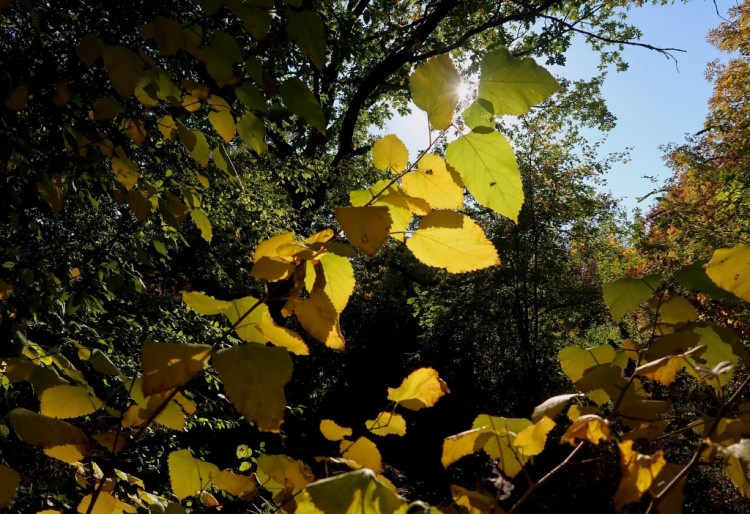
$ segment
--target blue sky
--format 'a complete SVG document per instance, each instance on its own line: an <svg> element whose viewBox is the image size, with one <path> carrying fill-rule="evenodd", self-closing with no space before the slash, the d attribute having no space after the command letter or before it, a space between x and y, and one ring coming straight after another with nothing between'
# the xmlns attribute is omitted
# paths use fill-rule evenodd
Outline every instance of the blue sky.
<svg viewBox="0 0 750 514"><path fill-rule="evenodd" d="M734 0L696 0L661 6L649 5L629 11L629 21L643 32L642 42L661 47L681 48L686 52L675 52L677 64L657 52L637 47L627 47L624 56L629 65L629 70L618 73L611 69L604 86L603 94L612 112L618 119L617 126L609 135L601 149L602 155L632 147L630 162L615 166L607 177L607 183L602 187L621 200L622 207L629 211L637 207L647 211L654 198L638 203L636 199L659 187L672 173L663 165L661 145L683 142L686 134L698 132L702 129L712 88L704 74L708 61L727 57L706 42L706 35L709 29L717 27L723 20L716 11L726 18L729 7L737 4ZM392 121L383 133L395 133L408 145L412 157L427 145L426 115L415 111L411 116ZM584 44L577 44L571 51L566 66L553 72L572 79L591 77L597 73L598 57ZM656 177L657 182L653 184L646 176Z"/></svg>

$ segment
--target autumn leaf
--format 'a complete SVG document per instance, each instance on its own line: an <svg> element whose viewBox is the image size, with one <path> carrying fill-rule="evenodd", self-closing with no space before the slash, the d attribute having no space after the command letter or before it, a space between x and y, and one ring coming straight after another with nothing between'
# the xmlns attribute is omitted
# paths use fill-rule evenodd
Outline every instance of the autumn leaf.
<svg viewBox="0 0 750 514"><path fill-rule="evenodd" d="M340 426L332 420L325 419L320 422L320 430L325 438L331 441L339 441L347 437L352 435L352 429L350 428Z"/></svg>
<svg viewBox="0 0 750 514"><path fill-rule="evenodd" d="M406 502L379 480L374 472L368 469L363 469L320 480L308 485L298 499L296 514L344 514L351 513L376 514L395 514L403 511L406 507Z"/></svg>
<svg viewBox="0 0 750 514"><path fill-rule="evenodd" d="M96 397L90 394L87 390L80 386L68 385L57 385L44 390L40 396L40 410L42 415L57 418L73 418L87 415L92 413L103 407L103 402Z"/></svg>
<svg viewBox="0 0 750 514"><path fill-rule="evenodd" d="M715 284L745 301L750 303L750 246L739 244L732 248L719 249L715 251L711 260L706 266L706 272L709 277Z"/></svg>
<svg viewBox="0 0 750 514"><path fill-rule="evenodd" d="M571 444L575 444L576 440L585 440L593 444L598 444L602 441L610 441L612 437L608 421L595 414L585 414L577 417L566 431L560 442L567 442Z"/></svg>
<svg viewBox="0 0 750 514"><path fill-rule="evenodd" d="M186 449L171 452L167 460L168 462L169 474L173 494L180 500L196 495L205 490L211 485L212 478L220 472L219 468L214 464L193 457L191 451Z"/></svg>
<svg viewBox="0 0 750 514"><path fill-rule="evenodd" d="M404 436L406 433L406 420L399 414L391 412L381 412L376 419L366 421L365 425L368 431L375 435L383 436L388 435L393 435Z"/></svg>
<svg viewBox="0 0 750 514"><path fill-rule="evenodd" d="M350 441L345 439L340 442L340 451L342 456L355 462L362 467L370 469L378 473L382 471L382 460L381 455L375 443L365 437L360 437L354 441Z"/></svg>
<svg viewBox="0 0 750 514"><path fill-rule="evenodd" d="M12 502L21 480L20 475L15 470L4 464L0 464L0 508L8 507Z"/></svg>
<svg viewBox="0 0 750 514"><path fill-rule="evenodd" d="M651 486L654 479L659 473L666 463L663 452L659 451L652 455L640 454L632 449L633 440L625 440L618 444L620 450L622 478L614 498L615 509L620 512L625 505L639 501L641 497Z"/></svg>
<svg viewBox="0 0 750 514"><path fill-rule="evenodd" d="M431 59L417 67L408 80L413 103L419 108L427 112L430 123L435 130L443 130L449 127L452 121L454 112L459 100L459 88L461 81L460 77L449 55L444 53Z"/></svg>
<svg viewBox="0 0 750 514"><path fill-rule="evenodd" d="M614 321L618 321L624 315L634 310L642 303L651 297L661 281L661 275L651 275L643 278L634 278L624 277L603 285L602 288L605 302L610 310Z"/></svg>
<svg viewBox="0 0 750 514"><path fill-rule="evenodd" d="M143 371L142 389L145 395L150 395L182 387L199 373L208 362L212 353L212 347L208 345L146 341L141 348L141 363Z"/></svg>
<svg viewBox="0 0 750 514"><path fill-rule="evenodd" d="M399 174L405 169L408 162L408 151L405 145L396 135L391 134L383 137L374 143L371 150L373 163L377 169L384 170L390 170L395 174Z"/></svg>
<svg viewBox="0 0 750 514"><path fill-rule="evenodd" d="M551 419L545 416L536 423L524 429L517 434L513 444L519 451L523 455L527 457L535 456L542 452L546 443L548 433L556 426L555 422Z"/></svg>
<svg viewBox="0 0 750 514"><path fill-rule="evenodd" d="M423 408L432 406L444 395L450 392L447 386L443 380L439 378L437 371L431 368L420 368L411 373L401 384L398 388L388 388L388 399L397 403L401 406L410 410L419 410Z"/></svg>

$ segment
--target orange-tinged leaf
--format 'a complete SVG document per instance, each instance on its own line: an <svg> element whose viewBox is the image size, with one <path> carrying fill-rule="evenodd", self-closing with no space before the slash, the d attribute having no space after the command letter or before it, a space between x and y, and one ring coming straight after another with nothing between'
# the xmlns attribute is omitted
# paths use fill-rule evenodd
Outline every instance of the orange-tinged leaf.
<svg viewBox="0 0 750 514"><path fill-rule="evenodd" d="M83 387L70 385L58 385L45 389L40 396L40 410L42 415L57 418L71 418L83 416L90 414L101 408L104 404L98 398L89 394Z"/></svg>
<svg viewBox="0 0 750 514"><path fill-rule="evenodd" d="M160 342L146 341L141 348L141 363L143 371L142 389L145 395L150 395L182 387L199 373L208 362L212 353L212 347L208 345Z"/></svg>
<svg viewBox="0 0 750 514"><path fill-rule="evenodd" d="M396 135L391 134L379 139L371 148L373 163L375 167L381 170L391 170L394 174L398 174L405 170L408 160L408 151L405 145Z"/></svg>
<svg viewBox="0 0 750 514"><path fill-rule="evenodd" d="M233 117L231 113L227 111L216 111L208 113L208 117L209 121L217 132L224 140L226 143L230 143L236 134L236 125Z"/></svg>
<svg viewBox="0 0 750 514"><path fill-rule="evenodd" d="M115 45L113 46L105 46L101 51L102 56L111 82L114 88L121 97L126 100L133 96L134 89L137 82L143 74L143 64L138 54L121 46Z"/></svg>
<svg viewBox="0 0 750 514"><path fill-rule="evenodd" d="M388 388L388 399L397 403L401 406L410 410L419 410L423 408L432 406L444 395L450 392L447 386L443 380L439 378L437 371L431 368L420 368L411 373L401 384L398 388Z"/></svg>
<svg viewBox="0 0 750 514"><path fill-rule="evenodd" d="M258 468L264 472L269 477L284 488L291 491L304 489L310 483L314 480L314 475L308 466L301 461L292 459L285 455L262 455L258 457Z"/></svg>
<svg viewBox="0 0 750 514"><path fill-rule="evenodd" d="M419 160L417 170L407 174L402 179L403 189L408 195L426 200L433 209L459 209L463 207L463 187L461 183L457 183L454 176L447 170L447 165L442 157L428 153Z"/></svg>
<svg viewBox="0 0 750 514"><path fill-rule="evenodd" d="M443 446L441 461L444 468L446 468L463 457L474 453L482 449L491 437L496 436L487 426L470 430L445 438Z"/></svg>
<svg viewBox="0 0 750 514"><path fill-rule="evenodd" d="M546 443L547 435L555 427L555 422L544 415L541 420L518 433L513 443L522 455L529 457L537 455L542 452Z"/></svg>
<svg viewBox="0 0 750 514"><path fill-rule="evenodd" d="M13 286L0 278L0 301L5 301L13 295Z"/></svg>
<svg viewBox="0 0 750 514"><path fill-rule="evenodd" d="M196 459L188 449L170 452L168 459L168 463L169 473L173 494L180 500L196 495L208 488L211 484L213 476L219 474L220 470L215 464L198 459Z"/></svg>
<svg viewBox="0 0 750 514"><path fill-rule="evenodd" d="M143 194L149 194L144 190L135 189L128 191L127 196L128 203L137 221L140 223L144 222L152 212L154 207L150 199Z"/></svg>
<svg viewBox="0 0 750 514"><path fill-rule="evenodd" d="M232 305L232 302L214 299L213 297L200 292L195 292L181 291L183 301L194 310L200 314L209 315L221 314Z"/></svg>
<svg viewBox="0 0 750 514"><path fill-rule="evenodd" d="M342 440L340 443L340 450L342 456L355 462L361 466L372 470L378 473L382 470L382 460L381 455L375 443L365 437L359 437L356 441Z"/></svg>
<svg viewBox="0 0 750 514"><path fill-rule="evenodd" d="M325 438L331 441L339 441L352 434L352 429L350 428L340 426L333 421L328 419L325 419L320 422L320 430Z"/></svg>
<svg viewBox="0 0 750 514"><path fill-rule="evenodd" d="M206 85L186 79L182 79L181 83L184 89L191 95L200 100L207 100L210 90Z"/></svg>
<svg viewBox="0 0 750 514"><path fill-rule="evenodd" d="M17 112L22 111L26 107L29 97L28 87L24 84L17 86L4 102L5 107Z"/></svg>
<svg viewBox="0 0 750 514"><path fill-rule="evenodd" d="M122 123L122 132L137 145L140 146L145 141L147 134L145 129L139 120L135 119L125 119Z"/></svg>
<svg viewBox="0 0 750 514"><path fill-rule="evenodd" d="M706 266L706 273L713 282L721 288L750 303L750 246L743 244L739 244L731 248L727 248L719 249L715 251L711 260Z"/></svg>
<svg viewBox="0 0 750 514"><path fill-rule="evenodd" d="M292 362L288 351L282 348L270 347L254 343L247 343L241 346L220 350L214 353L213 365L223 380L225 392L230 401L247 420L256 424L259 430L264 431L279 432L286 407L284 387L291 378L292 370Z"/></svg>
<svg viewBox="0 0 750 514"><path fill-rule="evenodd" d="M633 440L626 440L618 443L620 449L622 478L614 498L615 509L619 512L627 504L639 501L641 497L651 486L654 479L660 472L666 463L663 452L659 451L652 455L640 454L632 449Z"/></svg>
<svg viewBox="0 0 750 514"><path fill-rule="evenodd" d="M52 449L64 446L71 446L63 454L55 457L70 463L80 460L88 451L90 447L90 441L80 429L72 425L54 418L47 417L22 408L15 408L9 414L10 424L21 440L35 447L45 449Z"/></svg>
<svg viewBox="0 0 750 514"><path fill-rule="evenodd" d="M404 418L399 414L392 412L381 412L376 419L366 421L365 426L372 434L381 436L392 435L404 436L406 433L406 423Z"/></svg>
<svg viewBox="0 0 750 514"><path fill-rule="evenodd" d="M369 256L375 255L387 238L392 224L392 220L387 207L379 206L371 206L367 207L345 207L334 209L335 215L351 244Z"/></svg>
<svg viewBox="0 0 750 514"><path fill-rule="evenodd" d="M70 90L67 84L62 81L58 81L55 88L55 94L52 101L56 107L61 107L65 105L69 101L70 97Z"/></svg>
<svg viewBox="0 0 750 514"><path fill-rule="evenodd" d="M420 261L428 265L443 268L452 273L463 273L501 264L496 248L476 223L467 216L453 211L441 210L435 210L423 218L419 228L406 242L406 246Z"/></svg>
<svg viewBox="0 0 750 514"><path fill-rule="evenodd" d="M21 478L18 472L6 465L0 463L0 508L8 507L12 502L18 488Z"/></svg>
<svg viewBox="0 0 750 514"><path fill-rule="evenodd" d="M598 444L602 441L610 441L612 438L608 421L595 414L585 414L577 417L566 431L561 440L563 442L568 442L575 445L576 440L585 440L593 444Z"/></svg>

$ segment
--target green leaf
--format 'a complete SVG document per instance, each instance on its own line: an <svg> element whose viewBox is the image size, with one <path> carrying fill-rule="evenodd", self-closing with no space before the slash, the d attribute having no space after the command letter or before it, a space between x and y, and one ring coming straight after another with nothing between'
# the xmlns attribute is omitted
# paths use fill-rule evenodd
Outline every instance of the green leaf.
<svg viewBox="0 0 750 514"><path fill-rule="evenodd" d="M495 115L521 115L527 113L533 105L543 102L559 88L559 84L549 72L537 64L530 58L519 59L511 55L507 47L487 54L482 62L478 97L492 102Z"/></svg>
<svg viewBox="0 0 750 514"><path fill-rule="evenodd" d="M434 210L423 218L420 226L406 242L406 245L416 258L428 265L443 268L452 273L464 273L501 264L496 248L486 236L481 228L469 217L454 211L440 210Z"/></svg>
<svg viewBox="0 0 750 514"><path fill-rule="evenodd" d="M392 514L403 511L406 506L406 502L385 485L378 480L374 472L368 469L363 469L356 471L317 481L307 487L298 498L296 514Z"/></svg>
<svg viewBox="0 0 750 514"><path fill-rule="evenodd" d="M260 431L280 432L286 406L284 387L292 377L292 361L287 350L255 343L247 343L239 346L216 351L213 358L213 365L223 380L225 392L230 401L247 420L255 423Z"/></svg>
<svg viewBox="0 0 750 514"><path fill-rule="evenodd" d="M285 106L293 113L301 117L310 125L315 128L324 135L326 134L326 122L322 107L309 88L303 81L295 77L291 77L283 82L279 88L279 94Z"/></svg>
<svg viewBox="0 0 750 514"><path fill-rule="evenodd" d="M412 100L416 106L427 112L430 123L435 130L446 130L452 122L455 109L459 99L459 90L461 79L449 55L444 54L434 57L418 67L410 77L409 82Z"/></svg>
<svg viewBox="0 0 750 514"><path fill-rule="evenodd" d="M212 226L205 212L201 209L193 209L190 213L191 217L199 229L201 233L202 238L210 244L212 239Z"/></svg>
<svg viewBox="0 0 750 514"><path fill-rule="evenodd" d="M711 260L706 266L706 272L709 278L717 285L724 290L747 302L750 302L750 246L739 244L732 248L727 248L719 249L715 251Z"/></svg>
<svg viewBox="0 0 750 514"><path fill-rule="evenodd" d="M188 148L189 155L203 167L207 167L208 165L210 150L208 143L204 134L198 130L192 130L191 132L195 138L195 144L192 150Z"/></svg>
<svg viewBox="0 0 750 514"><path fill-rule="evenodd" d="M121 97L126 100L133 96L134 90L136 84L143 74L143 64L138 54L121 46L106 46L101 50L101 54L108 72L109 78L114 88Z"/></svg>
<svg viewBox="0 0 750 514"><path fill-rule="evenodd" d="M270 28L272 19L270 14L267 9L261 9L245 5L239 0L230 0L226 3L229 8L242 22L245 29L255 40L260 41L266 37Z"/></svg>
<svg viewBox="0 0 750 514"><path fill-rule="evenodd" d="M652 296L661 281L661 276L656 274L641 278L635 278L623 277L612 282L602 285L604 300L610 310L614 321L618 321L626 314L634 310L642 303Z"/></svg>
<svg viewBox="0 0 750 514"><path fill-rule="evenodd" d="M235 94L240 101L250 110L255 110L260 112L264 112L268 110L266 99L257 87L252 82L243 82L240 86L235 88Z"/></svg>
<svg viewBox="0 0 750 514"><path fill-rule="evenodd" d="M467 109L465 109L462 115L465 123L470 129L474 129L478 127L483 127L494 128L494 108L490 102L481 98L477 98Z"/></svg>
<svg viewBox="0 0 750 514"><path fill-rule="evenodd" d="M317 69L322 71L325 64L326 50L325 28L323 22L318 14L312 11L307 10L297 13L291 10L287 10L287 25L286 30L288 35L299 47L303 54L310 58Z"/></svg>
<svg viewBox="0 0 750 514"><path fill-rule="evenodd" d="M460 175L466 187L479 203L516 222L524 199L520 173L518 169L513 151L505 137L497 131L479 131L475 130L448 144L446 153L447 161Z"/></svg>
<svg viewBox="0 0 750 514"><path fill-rule="evenodd" d="M251 113L247 112L237 121L237 130L242 140L247 144L259 155L263 155L267 149L267 145L265 141L265 127L262 121Z"/></svg>

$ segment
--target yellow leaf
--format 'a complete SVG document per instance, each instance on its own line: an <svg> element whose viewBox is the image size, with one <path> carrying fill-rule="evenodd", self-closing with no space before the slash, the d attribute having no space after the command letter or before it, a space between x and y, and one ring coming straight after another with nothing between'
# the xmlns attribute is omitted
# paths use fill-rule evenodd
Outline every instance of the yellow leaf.
<svg viewBox="0 0 750 514"><path fill-rule="evenodd" d="M473 428L484 428L491 431L492 435L483 446L484 451L493 459L498 460L498 466L503 473L510 478L515 477L521 470L524 464L528 461L528 457L520 453L513 444L517 435L533 424L529 420L520 418L505 418L486 415L478 415L473 424Z"/></svg>
<svg viewBox="0 0 750 514"><path fill-rule="evenodd" d="M649 305L654 313L658 306L658 312L663 322L672 324L689 322L698 320L698 314L696 309L687 299L680 297L672 297L665 301L659 303L656 299L649 300Z"/></svg>
<svg viewBox="0 0 750 514"><path fill-rule="evenodd" d="M8 507L12 502L20 482L21 477L17 472L8 466L0 463L0 508Z"/></svg>
<svg viewBox="0 0 750 514"><path fill-rule="evenodd" d="M107 432L92 434L93 439L100 445L112 453L117 454L122 450L125 444L125 437L121 434L118 438L115 433Z"/></svg>
<svg viewBox="0 0 750 514"><path fill-rule="evenodd" d="M404 436L406 433L406 423L404 418L399 414L391 412L381 412L375 420L369 420L365 423L367 430L376 435L384 436L387 435L395 435Z"/></svg>
<svg viewBox="0 0 750 514"><path fill-rule="evenodd" d="M405 169L408 162L408 151L404 143L396 136L392 134L385 136L377 141L372 147L372 156L375 167L381 170L389 169L395 174L399 174Z"/></svg>
<svg viewBox="0 0 750 514"><path fill-rule="evenodd" d="M137 165L133 161L126 157L124 153L118 148L119 157L113 157L111 161L112 170L116 180L128 190L132 189L137 182L140 176Z"/></svg>
<svg viewBox="0 0 750 514"><path fill-rule="evenodd" d="M292 459L285 455L261 455L258 459L258 468L261 470L277 483L286 489L292 491L304 489L310 483L314 480L314 475L308 466L301 461Z"/></svg>
<svg viewBox="0 0 750 514"><path fill-rule="evenodd" d="M146 341L141 348L141 363L143 371L142 388L144 394L150 395L181 387L198 374L203 368L210 358L212 353L212 347L208 345L160 342Z"/></svg>
<svg viewBox="0 0 750 514"><path fill-rule="evenodd" d="M352 434L352 429L340 426L333 421L328 419L325 419L320 422L320 430L325 438L331 441L339 441Z"/></svg>
<svg viewBox="0 0 750 514"><path fill-rule="evenodd" d="M137 82L143 74L143 64L139 56L134 52L121 46L105 46L101 52L111 83L119 95L126 100L133 96L134 89Z"/></svg>
<svg viewBox="0 0 750 514"><path fill-rule="evenodd" d="M636 368L633 373L650 378L666 386L670 385L675 381L677 373L684 367L691 364L687 360L688 357L696 358L706 350L706 346L702 345L693 348L686 352L675 355L670 355L651 361Z"/></svg>
<svg viewBox="0 0 750 514"><path fill-rule="evenodd" d="M580 379L588 369L601 364L609 364L615 360L616 354L613 348L607 344L602 345L589 349L585 349L577 347L568 347L564 348L557 354L562 368L566 375L574 382Z"/></svg>
<svg viewBox="0 0 750 514"><path fill-rule="evenodd" d="M405 513L407 505L405 501L379 480L374 472L368 469L364 469L317 481L306 488L298 498L296 514L356 514L388 514Z"/></svg>
<svg viewBox="0 0 750 514"><path fill-rule="evenodd" d="M176 137L178 132L178 128L175 122L171 116L167 115L162 117L157 120L157 124L159 129L162 134L166 139L171 140Z"/></svg>
<svg viewBox="0 0 750 514"><path fill-rule="evenodd" d="M210 221L204 210L200 209L193 209L190 213L191 217L200 231L201 232L201 236L206 242L210 244L212 239L212 226Z"/></svg>
<svg viewBox="0 0 750 514"><path fill-rule="evenodd" d="M427 112L431 126L437 130L443 130L448 128L452 122L454 111L459 100L459 88L461 81L460 77L448 53L430 59L416 68L409 78L409 84L413 102L421 109Z"/></svg>
<svg viewBox="0 0 750 514"><path fill-rule="evenodd" d="M65 422L38 414L22 408L15 408L9 414L10 424L21 440L35 447L45 449L53 449L57 447L71 446L55 457L70 463L80 460L87 454L90 447L90 441L81 430L74 426Z"/></svg>
<svg viewBox="0 0 750 514"><path fill-rule="evenodd" d="M213 476L212 483L222 490L232 495L241 499L245 499L255 494L259 486L253 475L239 475L229 471L221 471Z"/></svg>
<svg viewBox="0 0 750 514"><path fill-rule="evenodd" d="M259 244L253 255L253 259L254 263L251 272L251 276L264 279L271 282L283 280L291 276L294 270L293 259L287 256L278 256L279 247L294 242L294 233L287 232L268 239Z"/></svg>
<svg viewBox="0 0 750 514"><path fill-rule="evenodd" d="M135 119L124 119L121 124L122 132L126 136L137 145L140 146L145 141L147 134L145 129L139 120Z"/></svg>
<svg viewBox="0 0 750 514"><path fill-rule="evenodd" d="M293 309L298 321L309 334L332 349L343 349L345 342L339 323L339 315L329 297L319 288L314 288L308 298L294 301Z"/></svg>
<svg viewBox="0 0 750 514"><path fill-rule="evenodd" d="M665 465L666 461L662 451L649 455L641 454L632 450L633 440L626 440L618 443L620 449L622 478L614 498L615 509L619 512L627 504L639 501L643 493L649 489L654 479Z"/></svg>
<svg viewBox="0 0 750 514"><path fill-rule="evenodd" d="M444 468L446 468L463 457L474 453L482 449L491 437L496 435L486 427L481 427L470 430L445 438L443 446L441 461Z"/></svg>
<svg viewBox="0 0 750 514"><path fill-rule="evenodd" d="M0 301L5 301L13 295L13 286L0 278Z"/></svg>
<svg viewBox="0 0 750 514"><path fill-rule="evenodd" d="M371 441L365 437L361 437L353 442L345 439L340 442L340 450L342 456L355 462L361 466L372 470L378 473L382 470L382 460L381 455L376 445Z"/></svg>
<svg viewBox="0 0 750 514"><path fill-rule="evenodd" d="M197 130L191 131L195 138L195 144L193 148L189 150L189 155L200 164L204 168L208 166L210 151L207 140L202 132Z"/></svg>
<svg viewBox="0 0 750 514"><path fill-rule="evenodd" d="M70 385L57 385L44 390L40 397L40 410L42 415L57 418L71 418L83 416L90 414L101 408L104 404L98 398L89 394L83 387Z"/></svg>
<svg viewBox="0 0 750 514"><path fill-rule="evenodd" d="M291 378L292 364L288 351L282 348L270 347L254 343L247 343L240 346L221 350L214 353L213 365L223 380L226 395L243 417L256 424L259 430L264 431L279 432L286 407L284 387Z"/></svg>
<svg viewBox="0 0 750 514"><path fill-rule="evenodd" d="M265 343L269 341L277 346L283 347L298 355L309 355L309 349L300 335L276 324L271 316L267 306L251 296L233 301L224 312L229 321L234 327L239 337L248 342Z"/></svg>
<svg viewBox="0 0 750 514"><path fill-rule="evenodd" d="M546 441L548 433L554 428L555 422L544 415L541 420L518 433L512 444L519 449L519 452L525 456L529 457L537 455L543 451Z"/></svg>
<svg viewBox="0 0 750 514"><path fill-rule="evenodd" d="M354 270L350 260L348 258L330 253L325 253L318 258L324 272L325 278L325 284L324 291L331 301L336 312L341 313L344 309L354 291L355 283ZM307 276L310 276L310 268L315 266L308 260L308 272Z"/></svg>
<svg viewBox="0 0 750 514"><path fill-rule="evenodd" d="M212 478L220 472L219 468L214 464L195 458L188 449L170 452L168 459L168 463L169 473L173 494L180 500L196 495L205 490L211 485Z"/></svg>
<svg viewBox="0 0 750 514"><path fill-rule="evenodd" d="M496 248L476 223L465 215L453 211L437 210L432 212L423 218L419 229L414 232L413 236L406 241L406 245L419 260L428 265L443 268L452 273L461 273L481 269L500 264L500 260Z"/></svg>
<svg viewBox="0 0 750 514"><path fill-rule="evenodd" d="M715 284L745 301L750 302L750 246L743 244L739 244L732 248L719 249L715 251L711 260L706 266L706 273Z"/></svg>
<svg viewBox="0 0 750 514"><path fill-rule="evenodd" d="M182 106L189 112L194 112L200 109L201 103L199 99L191 95L185 95L182 100Z"/></svg>
<svg viewBox="0 0 750 514"><path fill-rule="evenodd" d="M470 491L462 487L452 484L450 488L451 492L451 496L456 505L460 507L457 511L467 514L504 514L498 505L497 498L477 491Z"/></svg>
<svg viewBox="0 0 750 514"><path fill-rule="evenodd" d="M404 176L402 182L404 190L408 195L426 200L433 209L461 209L463 205L463 189L462 184L456 182L455 177L448 171L446 163L442 157L428 153L419 160L417 170Z"/></svg>
<svg viewBox="0 0 750 514"><path fill-rule="evenodd" d="M233 304L232 302L214 299L213 297L200 292L192 292L182 291L181 293L184 302L194 310L200 314L207 315L213 315L222 313Z"/></svg>
<svg viewBox="0 0 750 514"><path fill-rule="evenodd" d="M575 445L576 440L585 440L595 445L602 441L610 441L612 438L608 421L595 414L584 414L577 417L566 431L561 440L563 442L568 442Z"/></svg>
<svg viewBox="0 0 750 514"><path fill-rule="evenodd" d="M335 215L351 244L369 256L374 256L387 238L392 224L392 219L386 206L370 206L368 207L345 207L334 209Z"/></svg>
<svg viewBox="0 0 750 514"><path fill-rule="evenodd" d="M209 113L208 116L209 121L217 132L224 140L226 143L230 143L236 134L236 125L233 117L229 111L215 111Z"/></svg>
<svg viewBox="0 0 750 514"><path fill-rule="evenodd" d="M582 395L578 393L572 393L570 394L565 394L556 396L548 399L534 409L531 419L535 423L545 416L553 419L561 412L571 399Z"/></svg>
<svg viewBox="0 0 750 514"><path fill-rule="evenodd" d="M77 508L77 512L80 514L114 514L117 503L117 499L109 493L104 491L100 491L92 508L90 508L93 498L93 494L90 494L83 497Z"/></svg>
<svg viewBox="0 0 750 514"><path fill-rule="evenodd" d="M443 380L439 378L437 371L431 368L420 368L411 373L402 383L398 388L388 388L388 399L397 403L401 406L410 410L419 410L423 408L432 406L445 394L450 392L447 386Z"/></svg>
<svg viewBox="0 0 750 514"><path fill-rule="evenodd" d="M142 425L152 419L158 411L154 421L169 428L180 431L184 431L185 418L175 401L167 401L172 391L154 394L146 397L142 390L142 382L141 378L136 378L134 382L127 380L125 385L136 405L132 406L126 411L122 421L122 426L137 426Z"/></svg>
<svg viewBox="0 0 750 514"><path fill-rule="evenodd" d="M207 99L207 103L212 107L218 112L225 112L227 113L231 111L231 107L227 101L223 98L219 96L211 94Z"/></svg>

